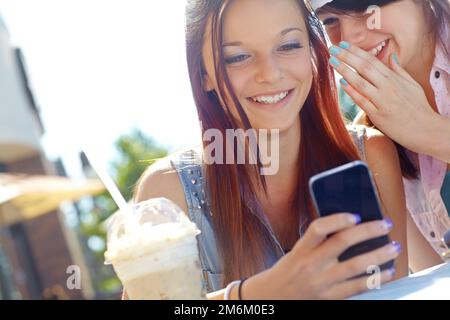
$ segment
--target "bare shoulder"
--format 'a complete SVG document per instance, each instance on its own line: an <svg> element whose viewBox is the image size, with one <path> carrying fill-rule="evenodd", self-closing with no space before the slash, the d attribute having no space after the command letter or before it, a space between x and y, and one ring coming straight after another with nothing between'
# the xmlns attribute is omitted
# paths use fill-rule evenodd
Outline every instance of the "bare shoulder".
<svg viewBox="0 0 450 320"><path fill-rule="evenodd" d="M386 167L399 168L399 160L397 150L393 141L378 130L373 128L366 128L365 146L366 152L366 156L369 166L379 169Z"/></svg>
<svg viewBox="0 0 450 320"><path fill-rule="evenodd" d="M374 176L375 182L383 198L386 199L393 197L398 199L393 201L404 198L403 189L402 175L399 158L395 145L392 140L376 129L368 128L366 131L366 139L365 143L366 147L366 160L369 167Z"/></svg>
<svg viewBox="0 0 450 320"><path fill-rule="evenodd" d="M135 202L139 202L147 200L151 198L164 197L172 201L176 204L187 214L188 209L184 194L183 188L177 172L171 163L168 157L159 160L147 168L147 170L143 173L138 182L135 192L134 198Z"/></svg>

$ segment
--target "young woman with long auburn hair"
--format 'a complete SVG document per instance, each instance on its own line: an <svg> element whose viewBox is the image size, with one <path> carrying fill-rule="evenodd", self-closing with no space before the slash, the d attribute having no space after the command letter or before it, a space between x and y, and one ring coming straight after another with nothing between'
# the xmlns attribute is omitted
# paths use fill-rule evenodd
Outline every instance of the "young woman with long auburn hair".
<svg viewBox="0 0 450 320"><path fill-rule="evenodd" d="M332 69L328 63L329 55L320 23L301 0L189 0L186 9L186 32L187 58L191 84L203 134L217 130L225 136L228 129L279 130L279 170L273 175L260 175L261 161L256 164L234 162L225 164L202 161L211 142L205 140L200 150L190 150L167 158L150 167L139 182L135 198L137 202L156 197L166 197L179 205L201 230L198 240L205 286L210 299L223 299L226 286L231 298L254 299L316 299L345 298L368 289L366 277L354 278L372 267L396 258L396 270L385 270L380 275L382 283L407 274L406 225L406 211L398 157L393 143L378 132L360 127L346 128L339 113ZM356 213L340 213L319 219L313 208L307 185L312 175L357 159L365 159L373 173L387 220L360 224ZM338 256L352 245L388 233L394 242L378 249L343 262L338 262ZM236 160L236 150L247 149L243 141L244 148L223 144L223 154ZM266 154L270 146L259 143L259 152ZM228 286L236 280L245 279L239 286Z"/></svg>

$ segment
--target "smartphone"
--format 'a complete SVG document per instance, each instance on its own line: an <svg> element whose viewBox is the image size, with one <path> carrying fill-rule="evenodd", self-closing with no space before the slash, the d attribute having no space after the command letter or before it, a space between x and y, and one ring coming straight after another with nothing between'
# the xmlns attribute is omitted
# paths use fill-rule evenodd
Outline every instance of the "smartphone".
<svg viewBox="0 0 450 320"><path fill-rule="evenodd" d="M338 213L346 213L359 214L361 217L361 223L377 220L383 220L383 215L378 194L370 171L366 164L362 161L354 161L321 173L314 176L309 180L309 186L315 208L320 216L322 217ZM355 245L349 248L337 258L340 261L344 261L361 254L369 252L387 244L391 241L388 236L382 236L377 238L371 239ZM394 264L393 260L380 266L381 270L390 269Z"/></svg>

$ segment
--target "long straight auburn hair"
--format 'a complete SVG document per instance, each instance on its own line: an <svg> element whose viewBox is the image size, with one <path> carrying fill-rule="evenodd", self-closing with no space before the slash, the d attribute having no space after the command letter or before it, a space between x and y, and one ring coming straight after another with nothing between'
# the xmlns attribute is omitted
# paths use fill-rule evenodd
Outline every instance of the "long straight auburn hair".
<svg viewBox="0 0 450 320"><path fill-rule="evenodd" d="M310 222L316 217L308 187L308 179L317 173L359 158L357 150L349 135L339 111L334 75L328 61L329 55L323 30L319 22L302 0L292 0L298 3L300 13L304 18L308 31L312 53L313 73L313 81L311 89L299 114L301 123L301 143L298 160L297 190L292 203L292 213L298 218ZM260 161L255 165L239 164L235 160L233 164L204 164L209 205L224 276L222 285L243 277L249 277L270 267L265 260L267 252L274 249L267 230L248 205L249 200L258 201L255 195L261 186L266 192L266 183L263 175L259 175ZM250 123L234 92L227 74L222 49L224 12L231 0L188 0L186 7L186 42L188 69L194 98L201 126L202 134L209 129L219 130L225 135L226 129L251 129ZM202 48L205 41L211 41L218 91L205 91L203 83L205 72L202 54ZM230 105L223 105L220 101L227 101L226 97L230 97L239 114L239 120L232 116ZM205 36L208 22L210 23L211 39ZM209 144L203 140L203 149ZM224 146L224 153L231 151ZM232 156L236 160L235 147Z"/></svg>

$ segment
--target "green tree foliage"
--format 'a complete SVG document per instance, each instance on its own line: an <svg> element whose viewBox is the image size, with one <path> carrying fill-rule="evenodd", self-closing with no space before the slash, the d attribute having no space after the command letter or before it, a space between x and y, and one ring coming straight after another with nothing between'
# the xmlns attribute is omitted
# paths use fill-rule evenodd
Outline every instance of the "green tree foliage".
<svg viewBox="0 0 450 320"><path fill-rule="evenodd" d="M90 210L81 210L80 218L80 231L82 235L87 241L86 249L90 251L91 261L90 265L92 272L94 284L101 297L108 297L108 294L114 294L121 286L111 267L104 265L104 253L106 249L106 235L105 222L118 208L108 192L104 193L94 198L94 207ZM124 197L128 201L132 198L135 187L140 177L149 165L158 159L167 155L167 150L159 146L152 138L148 137L139 130L135 129L130 133L119 137L115 144L117 155L113 161L110 172Z"/></svg>
<svg viewBox="0 0 450 320"><path fill-rule="evenodd" d="M113 163L114 171L116 174L116 181L122 193L127 201L131 199L136 183L149 164L153 163L156 159L161 158L167 155L167 150L161 147L158 147L153 139L146 137L140 130L134 130L131 134L120 137L115 145L119 154L119 158Z"/></svg>

